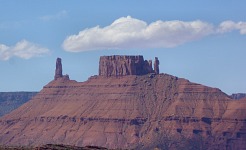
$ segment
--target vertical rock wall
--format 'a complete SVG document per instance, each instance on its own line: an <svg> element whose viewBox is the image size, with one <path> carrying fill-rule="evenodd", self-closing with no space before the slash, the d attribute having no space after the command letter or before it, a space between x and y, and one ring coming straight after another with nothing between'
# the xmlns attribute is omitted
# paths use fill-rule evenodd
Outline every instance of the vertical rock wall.
<svg viewBox="0 0 246 150"><path fill-rule="evenodd" d="M99 68L99 75L101 76L105 76L109 77L110 76L116 76L135 75L142 75L150 73L154 73L154 71L152 67L152 62L153 61L149 60L150 61L144 60L143 56L122 56L114 55L112 56L102 56L100 57Z"/></svg>

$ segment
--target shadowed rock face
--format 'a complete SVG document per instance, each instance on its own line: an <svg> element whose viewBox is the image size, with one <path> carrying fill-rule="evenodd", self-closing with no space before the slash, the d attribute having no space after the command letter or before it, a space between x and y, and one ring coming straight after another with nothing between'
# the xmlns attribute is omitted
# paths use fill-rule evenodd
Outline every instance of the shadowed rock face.
<svg viewBox="0 0 246 150"><path fill-rule="evenodd" d="M57 58L56 62L56 66L54 79L56 80L57 79L63 77L62 71L62 67L61 58Z"/></svg>
<svg viewBox="0 0 246 150"><path fill-rule="evenodd" d="M157 57L155 57L154 66L154 72L157 74L159 74L159 61Z"/></svg>
<svg viewBox="0 0 246 150"><path fill-rule="evenodd" d="M50 82L30 101L14 111L0 119L0 144L13 145L42 145L48 143L60 143L68 145L82 146L91 145L101 146L109 148L135 148L140 146L151 147L152 144L163 139L164 142L159 144L167 143L166 139L174 138L180 139L184 141L183 137L197 139L201 137L203 141L207 142L208 149L241 149L245 148L246 134L246 99L235 101L218 89L209 87L191 82L185 79L166 74L127 75L121 76L108 76L102 72L100 76L94 76L83 82L77 82L73 80L66 80L59 78ZM112 58L113 61L117 58Z"/></svg>
<svg viewBox="0 0 246 150"><path fill-rule="evenodd" d="M149 60L150 61L144 60L143 56L124 56L115 55L111 56L102 56L100 57L99 68L99 75L102 76L106 76L108 77L113 76L117 76L136 75L144 75L150 73L154 73L152 66L152 62L153 61Z"/></svg>

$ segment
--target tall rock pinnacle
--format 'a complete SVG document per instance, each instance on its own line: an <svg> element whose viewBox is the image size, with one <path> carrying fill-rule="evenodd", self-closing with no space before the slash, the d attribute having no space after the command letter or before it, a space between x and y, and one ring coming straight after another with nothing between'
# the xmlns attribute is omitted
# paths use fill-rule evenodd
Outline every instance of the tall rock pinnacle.
<svg viewBox="0 0 246 150"><path fill-rule="evenodd" d="M63 77L62 71L62 67L61 58L57 58L56 63L56 67L54 79L57 80L55 79L59 78Z"/></svg>
<svg viewBox="0 0 246 150"><path fill-rule="evenodd" d="M157 74L159 74L159 62L158 57L155 57L154 66L154 72Z"/></svg>

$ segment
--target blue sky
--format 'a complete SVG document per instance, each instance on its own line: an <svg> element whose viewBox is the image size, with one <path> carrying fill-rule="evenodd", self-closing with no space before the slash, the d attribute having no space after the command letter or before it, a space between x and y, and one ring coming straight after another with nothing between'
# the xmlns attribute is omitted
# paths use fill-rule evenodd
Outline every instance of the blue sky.
<svg viewBox="0 0 246 150"><path fill-rule="evenodd" d="M158 55L160 62L160 72L170 74L212 87L217 87L228 94L240 92L246 92L246 58L246 20L245 15L246 5L246 1L241 0L235 1L223 0L209 0L205 1L197 0L180 1L174 0L170 1L160 0L151 1L143 0L127 0L123 1L109 0L74 0L70 1L52 0L0 0L0 66L1 70L0 87L0 91L38 91L54 78L55 61L57 57L61 57L63 62L63 74L69 74L71 80L83 81L87 80L89 76L98 74L98 65L99 57L103 55L143 55L145 59L153 59Z"/></svg>

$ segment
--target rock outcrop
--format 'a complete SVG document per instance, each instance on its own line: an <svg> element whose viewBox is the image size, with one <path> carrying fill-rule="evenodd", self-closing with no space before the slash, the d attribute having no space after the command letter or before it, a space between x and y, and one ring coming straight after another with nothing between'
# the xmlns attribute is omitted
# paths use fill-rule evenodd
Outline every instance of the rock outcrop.
<svg viewBox="0 0 246 150"><path fill-rule="evenodd" d="M69 80L69 75L65 74L67 75L63 75L62 70L62 62L61 58L57 58L56 62L56 66L54 80L61 79L65 80Z"/></svg>
<svg viewBox="0 0 246 150"><path fill-rule="evenodd" d="M57 58L56 63L55 75L54 78L55 80L59 78L63 77L62 70L62 65L61 58Z"/></svg>
<svg viewBox="0 0 246 150"><path fill-rule="evenodd" d="M135 65L145 62L140 56L130 57L119 56L115 57L111 56L107 57L103 56L101 61L99 75L91 77L86 82L77 82L73 80L54 80L47 84L32 100L10 113L0 119L0 145L41 145L49 143L83 146L90 145L99 146L116 149L118 148L125 149L153 149L160 146L163 148L174 146L184 147L188 145L192 149L206 148L207 149L246 149L246 99L234 100L217 88L213 88L191 82L185 79L166 74L149 74L143 75L144 65L140 65L142 70L136 70L129 68L129 72L125 71L120 78L116 75L122 75L118 71L121 65L127 60L126 64L130 65L130 59ZM138 75L130 74L130 70L140 73ZM192 138L196 142L191 142ZM125 61L118 61L121 59Z"/></svg>
<svg viewBox="0 0 246 150"><path fill-rule="evenodd" d="M100 57L99 68L99 75L102 76L110 77L111 76L117 76L136 75L144 75L150 73L154 73L152 66L152 61L150 60L151 61L144 60L143 56L124 56L115 55L111 56L102 56Z"/></svg>

